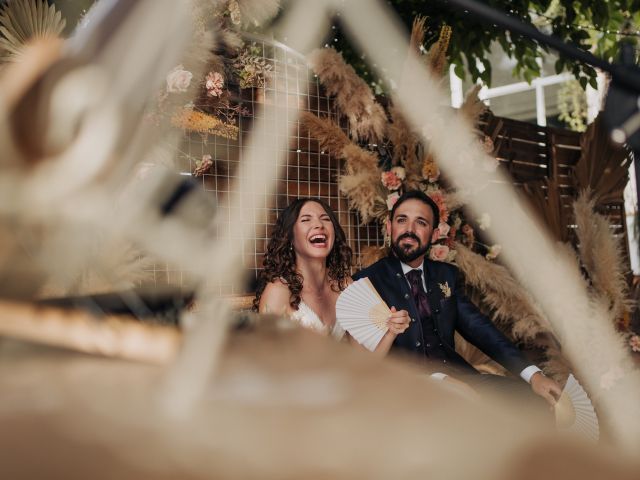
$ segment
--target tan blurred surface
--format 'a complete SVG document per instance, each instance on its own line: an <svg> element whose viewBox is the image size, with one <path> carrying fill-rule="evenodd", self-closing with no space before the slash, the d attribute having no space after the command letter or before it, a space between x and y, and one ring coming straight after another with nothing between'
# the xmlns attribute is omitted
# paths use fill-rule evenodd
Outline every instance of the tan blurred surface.
<svg viewBox="0 0 640 480"><path fill-rule="evenodd" d="M536 442L540 446L549 435L519 413L493 408L464 398L403 365L379 359L307 331L264 324L259 328L232 335L224 353L219 373L212 381L201 404L188 418L171 418L162 411L163 370L159 367L109 360L4 340L0 345L0 477L13 479L30 478L373 478L496 478L509 466L520 473L504 478L521 478L520 469L530 466L529 444ZM555 469L560 460L552 449L554 463L544 468ZM576 447L578 452L588 452L587 447ZM520 459L512 467L511 458Z"/></svg>

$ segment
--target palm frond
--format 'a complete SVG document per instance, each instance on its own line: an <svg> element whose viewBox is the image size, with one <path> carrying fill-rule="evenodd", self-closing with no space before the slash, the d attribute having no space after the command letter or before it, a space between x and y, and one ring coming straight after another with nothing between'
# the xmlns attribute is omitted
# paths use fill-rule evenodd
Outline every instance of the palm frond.
<svg viewBox="0 0 640 480"><path fill-rule="evenodd" d="M591 189L597 204L618 201L622 196L622 192L628 180L628 170L630 163L628 150L613 145L606 128L600 115L588 128L581 138L581 156L575 167L575 173L578 189Z"/></svg>
<svg viewBox="0 0 640 480"><path fill-rule="evenodd" d="M544 180L532 181L524 184L524 191L543 224L547 226L549 231L557 241L566 242L569 240L568 221L567 214L561 201L558 181L553 178L545 178Z"/></svg>
<svg viewBox="0 0 640 480"><path fill-rule="evenodd" d="M26 44L34 40L59 37L67 22L53 5L49 6L45 0L10 0L5 6L0 14L0 57L0 61L10 61L19 56Z"/></svg>

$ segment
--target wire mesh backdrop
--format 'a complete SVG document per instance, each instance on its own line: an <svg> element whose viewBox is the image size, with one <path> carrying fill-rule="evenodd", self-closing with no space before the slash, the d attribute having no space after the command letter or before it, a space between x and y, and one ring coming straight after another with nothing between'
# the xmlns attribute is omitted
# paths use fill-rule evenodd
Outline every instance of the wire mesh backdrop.
<svg viewBox="0 0 640 480"><path fill-rule="evenodd" d="M253 128L254 118L261 114L259 106L283 96L287 96L287 105L338 121L341 115L331 98L327 96L317 78L308 67L304 56L283 44L251 35L252 51L257 52L271 68L270 78L263 86L241 89L239 84L229 84L228 89L241 101L243 108L236 120L238 131L237 139L186 132L177 160L178 174L190 176L204 155L212 155L213 167L197 179L204 190L212 195L218 202L231 192L237 179L238 167L249 150L247 144L250 135L269 135L270 131L258 132ZM323 199L334 209L354 251L354 268L358 269L361 248L370 245L382 245L383 240L380 227L376 224L362 225L357 212L349 210L347 200L339 193L338 184L342 161L319 148L318 144L299 123L294 112L288 109L279 111L271 123L288 122L289 133L286 162L281 171L275 194L268 194L265 189L267 212L255 212L257 217L267 219L256 224L256 236L253 250L245 252L243 257L244 267L249 270L244 291L234 291L231 285L215 286L214 291L224 295L248 294L253 291L257 275L262 266L265 250L279 212L297 197L311 196ZM167 285L183 285L189 274L178 266L157 262L153 267L153 282L156 286ZM226 215L228 224L238 220L231 213L218 210L219 214ZM307 93L301 94L303 82L309 82ZM265 155L277 155L279 152L265 152ZM346 122L342 121L341 125L346 132Z"/></svg>

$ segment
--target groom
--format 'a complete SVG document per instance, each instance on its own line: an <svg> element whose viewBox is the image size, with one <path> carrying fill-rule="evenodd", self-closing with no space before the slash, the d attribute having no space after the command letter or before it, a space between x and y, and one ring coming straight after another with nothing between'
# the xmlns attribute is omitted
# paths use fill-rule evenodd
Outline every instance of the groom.
<svg viewBox="0 0 640 480"><path fill-rule="evenodd" d="M439 209L435 202L423 192L415 190L404 193L393 206L387 226L391 241L391 254L353 276L355 280L368 277L384 301L396 312L391 320L400 323L396 317L404 316L406 329L400 334L403 329L391 328L379 347L383 349L407 352L420 359L436 378L446 378L445 372L475 386L489 380L504 380L499 377L481 375L454 350L454 331L458 331L464 338L503 366L514 375L529 383L533 392L542 397L553 406L562 391L558 384L543 374L539 368L529 363L522 354L465 295L459 281L457 268L449 264L425 259L433 231L439 224Z"/></svg>

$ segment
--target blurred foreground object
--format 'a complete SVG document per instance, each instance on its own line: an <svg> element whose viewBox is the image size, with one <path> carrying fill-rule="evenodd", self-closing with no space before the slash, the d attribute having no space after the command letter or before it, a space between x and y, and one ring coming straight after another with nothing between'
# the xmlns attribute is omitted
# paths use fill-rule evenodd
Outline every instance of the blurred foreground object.
<svg viewBox="0 0 640 480"><path fill-rule="evenodd" d="M165 364L170 362L176 354L180 344L181 336L177 328L140 322L130 315L107 315L101 318L84 311L6 302L0 302L0 336L31 341L36 343L71 349L80 352L107 356L150 363Z"/></svg>
<svg viewBox="0 0 640 480"><path fill-rule="evenodd" d="M275 317L262 317L256 326L230 334L214 382L210 382L194 409L178 422L166 416L159 406L159 391L165 380L163 367L106 359L8 341L0 342L0 388L6 393L0 400L0 473L3 478L128 479L199 478L384 478L483 479L524 478L533 452L538 453L535 471L554 470L563 450L588 457L597 472L609 466L595 448L567 440L558 445L536 419L523 419L520 412L498 402L492 406L465 399L445 386L393 361L381 361L344 344L338 344ZM621 457L607 478L626 479L637 465ZM575 478L570 473L581 466L579 461L564 472L564 478ZM599 478L588 474L582 479Z"/></svg>

